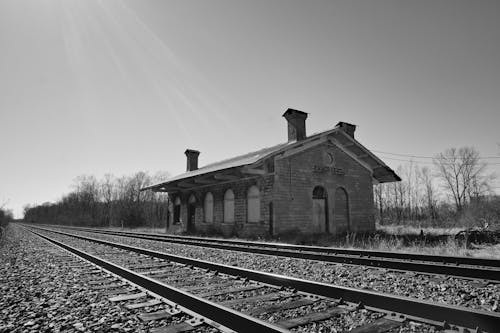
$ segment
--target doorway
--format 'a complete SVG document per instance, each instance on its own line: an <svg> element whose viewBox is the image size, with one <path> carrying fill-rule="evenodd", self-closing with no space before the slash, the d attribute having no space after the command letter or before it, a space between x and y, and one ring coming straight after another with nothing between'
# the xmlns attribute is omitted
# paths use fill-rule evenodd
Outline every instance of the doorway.
<svg viewBox="0 0 500 333"><path fill-rule="evenodd" d="M313 220L312 222L313 232L322 233L329 232L328 219L328 215L327 194L326 190L320 186L316 186L313 190L312 199L313 197Z"/></svg>
<svg viewBox="0 0 500 333"><path fill-rule="evenodd" d="M343 233L350 232L350 222L349 209L348 192L342 187L338 187L335 192L334 218L335 223L336 233Z"/></svg>
<svg viewBox="0 0 500 333"><path fill-rule="evenodd" d="M196 206L196 198L192 195L191 195L188 202L187 211L187 232L194 232L195 230L195 226Z"/></svg>

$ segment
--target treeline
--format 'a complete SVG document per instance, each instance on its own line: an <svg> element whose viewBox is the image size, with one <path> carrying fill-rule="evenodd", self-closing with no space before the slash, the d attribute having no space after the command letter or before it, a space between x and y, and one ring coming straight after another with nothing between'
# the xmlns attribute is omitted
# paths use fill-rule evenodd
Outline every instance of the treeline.
<svg viewBox="0 0 500 333"><path fill-rule="evenodd" d="M165 179L168 175L164 173L158 173L152 176L145 172L138 172L130 176L116 177L110 174L105 175L101 180L93 176L81 176L75 179L73 190L54 203L46 203L36 206L26 206L24 210L24 220L30 223L53 224L96 227L110 226L129 227L145 226L152 227L165 227L167 216L167 194L139 190L142 188Z"/></svg>
<svg viewBox="0 0 500 333"><path fill-rule="evenodd" d="M500 225L500 197L494 194L493 185L494 175L487 173L487 165L474 148L466 147L458 149L450 149L436 156L428 166L421 167L415 161L397 168L396 172L404 180L374 186L375 214L377 221L381 224L410 224L422 226L471 226ZM35 223L90 226L104 226L133 227L137 226L164 227L167 221L167 195L149 191L139 192L140 188L159 182L167 178L166 174L158 173L152 176L145 172L139 172L130 176L118 177L109 174L98 180L93 176L81 176L76 179L72 191L56 202L25 208L25 221Z"/></svg>
<svg viewBox="0 0 500 333"><path fill-rule="evenodd" d="M13 215L11 211L7 210L2 207L0 207L0 227L5 228L13 219Z"/></svg>
<svg viewBox="0 0 500 333"><path fill-rule="evenodd" d="M441 226L445 227L458 226L473 226L500 225L500 197L494 194L493 183L495 175L487 172L487 163L480 158L478 151L470 147L464 147L459 149L452 148L434 157L430 165L422 167L412 161L405 165L398 167L396 173L402 178L402 182L387 183L374 186L374 191L376 218L380 224L413 224L417 223L421 226Z"/></svg>

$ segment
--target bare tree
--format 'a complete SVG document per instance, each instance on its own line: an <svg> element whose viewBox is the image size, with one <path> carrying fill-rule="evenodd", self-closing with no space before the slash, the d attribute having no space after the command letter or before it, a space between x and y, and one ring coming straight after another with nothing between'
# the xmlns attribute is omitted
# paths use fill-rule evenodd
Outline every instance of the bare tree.
<svg viewBox="0 0 500 333"><path fill-rule="evenodd" d="M462 212L466 204L469 202L472 195L479 195L486 192L489 188L488 179L489 176L485 175L486 163L480 161L479 153L474 147L463 147L458 149L454 148L447 149L446 151L437 155L434 159L438 174L442 181L445 189L453 200L456 206L457 212Z"/></svg>
<svg viewBox="0 0 500 333"><path fill-rule="evenodd" d="M99 189L100 195L103 201L104 209L104 220L105 224L109 227L111 226L112 218L113 201L115 194L115 179L113 175L109 174L105 174L103 179L100 183Z"/></svg>
<svg viewBox="0 0 500 333"><path fill-rule="evenodd" d="M83 209L87 213L81 217L85 220L84 223L90 225L97 223L98 210L99 192L99 188L97 179L92 175L83 175L76 178L74 186L76 188L76 192L78 196Z"/></svg>
<svg viewBox="0 0 500 333"><path fill-rule="evenodd" d="M427 167L422 167L419 174L419 179L424 188L424 198L427 208L428 212L428 216L433 220L437 218L437 203L436 190L434 186L433 181L432 175L430 169Z"/></svg>
<svg viewBox="0 0 500 333"><path fill-rule="evenodd" d="M374 188L374 192L375 206L378 211L379 223L383 224L384 216L384 207L383 188L384 190L383 184L377 184Z"/></svg>
<svg viewBox="0 0 500 333"><path fill-rule="evenodd" d="M403 180L403 181L391 183L394 193L394 198L397 220L398 222L402 222L404 218L404 211L408 201L407 195L408 191L407 192L408 185L407 181ZM402 166L398 166L397 171L398 174L404 174L404 170Z"/></svg>
<svg viewBox="0 0 500 333"><path fill-rule="evenodd" d="M148 226L154 227L157 223L163 224L167 217L167 197L163 194L158 194L151 191L141 192L140 189L149 185L154 181L160 181L165 179L166 173L157 173L155 177L151 177L147 172L138 172L129 176L116 177L107 173L102 179L98 180L93 176L84 175L76 178L71 192L63 196L59 201L36 206L25 206L25 220L39 223L49 223L70 225L95 226L102 226L121 225L125 227Z"/></svg>

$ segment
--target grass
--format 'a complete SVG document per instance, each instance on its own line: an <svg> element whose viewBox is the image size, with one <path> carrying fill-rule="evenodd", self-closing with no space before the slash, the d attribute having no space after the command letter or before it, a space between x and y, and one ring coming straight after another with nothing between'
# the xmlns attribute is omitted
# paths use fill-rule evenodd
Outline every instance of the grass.
<svg viewBox="0 0 500 333"><path fill-rule="evenodd" d="M359 242L348 240L344 243L342 247L351 248L362 248L371 250L388 251L429 254L436 255L463 256L472 257L493 258L500 259L500 245L481 244L481 245L472 244L466 247L464 243L456 241L451 235L445 238L430 242L415 240L407 242L402 238L397 235L392 235L388 237L372 238L365 239Z"/></svg>
<svg viewBox="0 0 500 333"><path fill-rule="evenodd" d="M371 245L373 249L377 249L391 251L411 252L440 255L451 255L500 259L500 244L471 244L467 246L462 242L454 240L454 236L464 228L439 228L435 227L421 228L409 226L400 226L396 225L380 226L378 225L376 229L394 237L388 239L384 239ZM405 237L419 235L423 232L426 238L430 242L413 241L408 244L401 244L400 239Z"/></svg>
<svg viewBox="0 0 500 333"><path fill-rule="evenodd" d="M397 235L407 235L412 234L419 235L423 230L425 234L436 235L454 235L464 229L459 227L447 228L428 227L424 228L412 226L404 225L377 225L377 230L380 230L390 234Z"/></svg>

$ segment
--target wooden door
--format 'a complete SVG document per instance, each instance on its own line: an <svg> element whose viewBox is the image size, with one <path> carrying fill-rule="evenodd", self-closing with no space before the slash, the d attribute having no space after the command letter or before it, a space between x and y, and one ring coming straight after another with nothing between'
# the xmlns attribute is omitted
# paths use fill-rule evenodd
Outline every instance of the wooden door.
<svg viewBox="0 0 500 333"><path fill-rule="evenodd" d="M189 232L193 232L195 229L195 218L196 206L194 203L190 203L189 205L188 203L188 209L187 214L188 212L187 221L187 231Z"/></svg>
<svg viewBox="0 0 500 333"><path fill-rule="evenodd" d="M326 190L320 186L316 186L313 191L312 224L313 232L320 233L328 232L328 220L327 197Z"/></svg>
<svg viewBox="0 0 500 333"><path fill-rule="evenodd" d="M350 231L350 223L348 195L344 188L338 187L335 193L334 219L335 228L337 233L345 233Z"/></svg>

